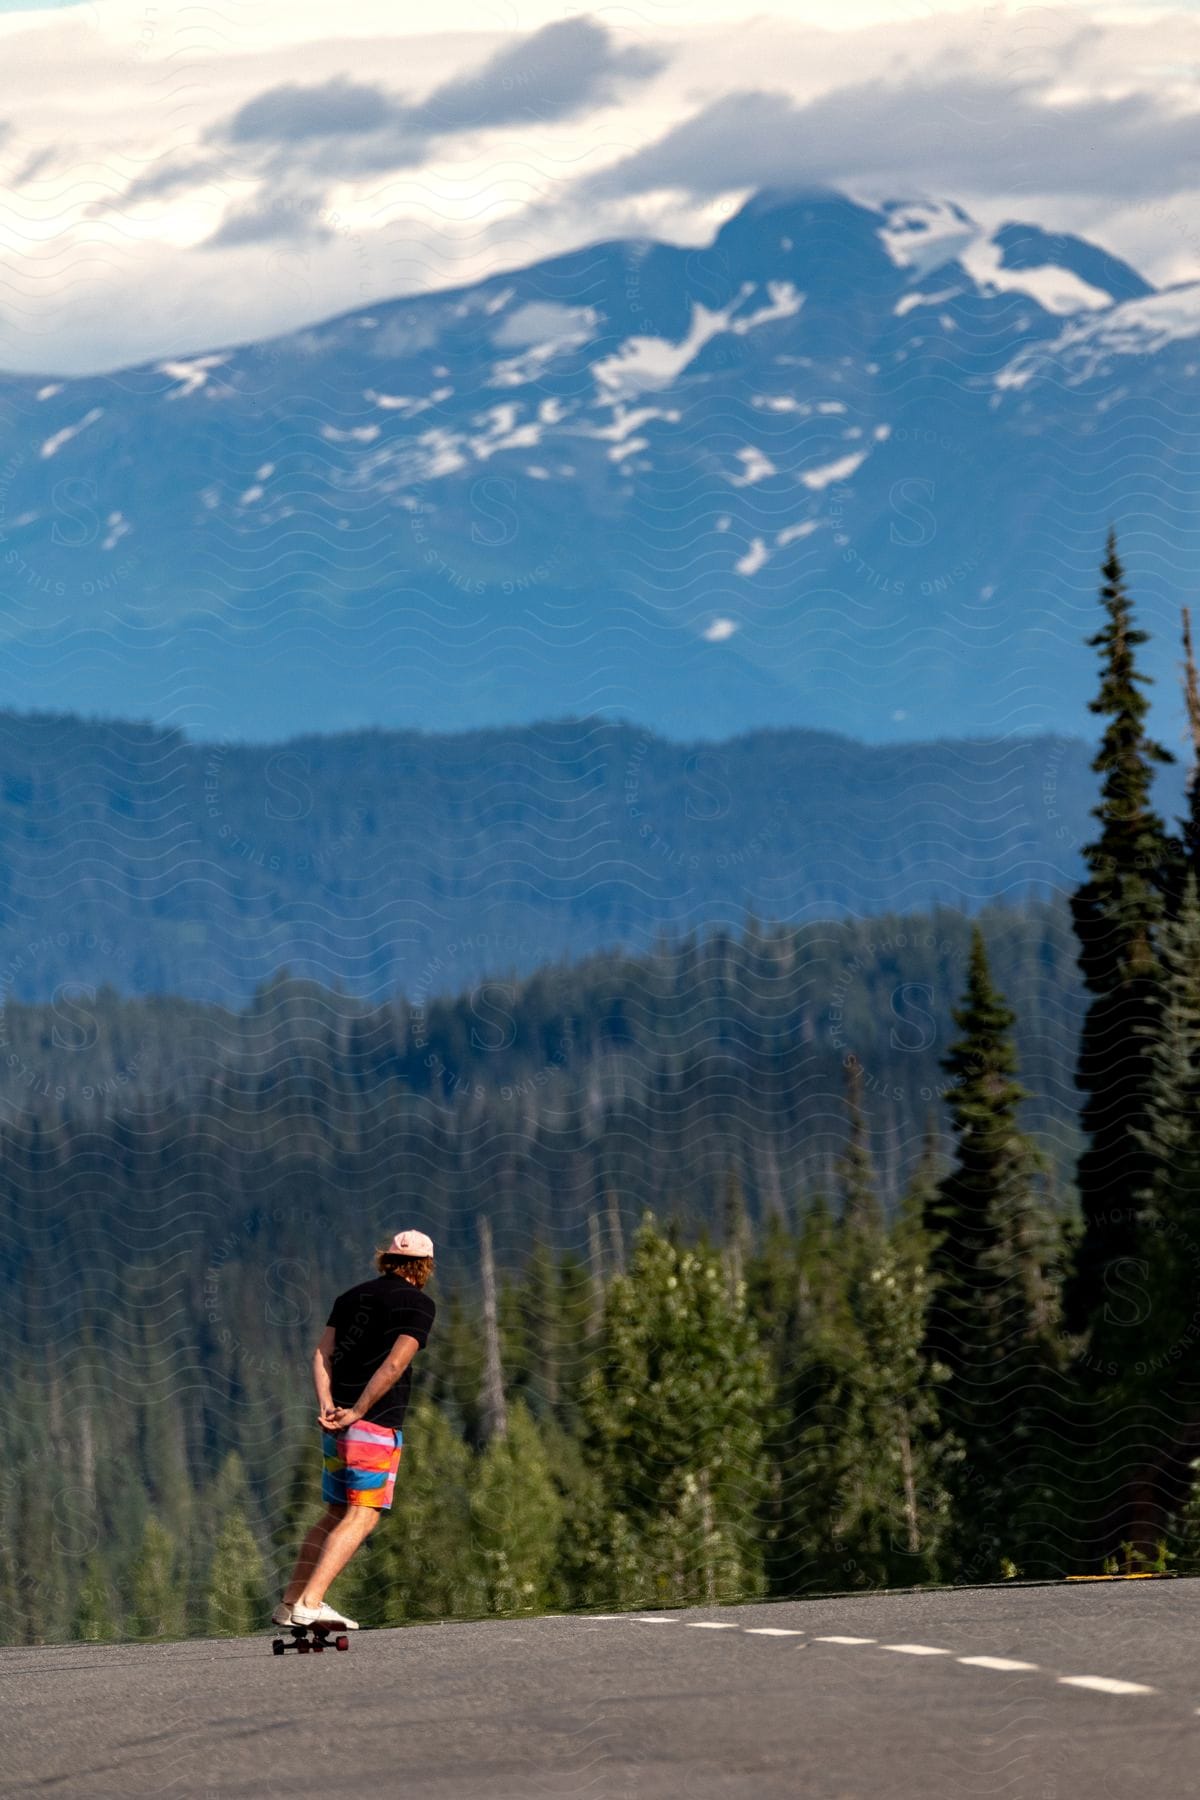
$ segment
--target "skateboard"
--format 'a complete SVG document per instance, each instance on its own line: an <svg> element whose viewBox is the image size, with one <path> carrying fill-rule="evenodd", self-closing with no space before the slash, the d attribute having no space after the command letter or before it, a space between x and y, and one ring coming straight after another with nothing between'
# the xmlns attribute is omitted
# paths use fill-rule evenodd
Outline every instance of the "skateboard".
<svg viewBox="0 0 1200 1800"><path fill-rule="evenodd" d="M288 1648L294 1648L299 1654L320 1653L326 1650L331 1634L337 1633L332 1640L335 1651L344 1652L349 1650L349 1636L335 1623L328 1624L294 1625L278 1628L283 1632L289 1633L292 1641L288 1643L283 1636L276 1636L272 1643L272 1653L277 1656L282 1656Z"/></svg>

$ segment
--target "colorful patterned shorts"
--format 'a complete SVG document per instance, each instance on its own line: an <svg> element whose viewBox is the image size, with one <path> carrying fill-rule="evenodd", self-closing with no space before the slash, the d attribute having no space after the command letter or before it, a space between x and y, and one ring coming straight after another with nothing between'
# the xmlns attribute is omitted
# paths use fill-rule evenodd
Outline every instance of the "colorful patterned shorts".
<svg viewBox="0 0 1200 1800"><path fill-rule="evenodd" d="M337 1434L322 1432L323 1454L322 1498L326 1503L362 1506L385 1511L391 1507L395 1482L402 1452L402 1433L391 1428L361 1421Z"/></svg>

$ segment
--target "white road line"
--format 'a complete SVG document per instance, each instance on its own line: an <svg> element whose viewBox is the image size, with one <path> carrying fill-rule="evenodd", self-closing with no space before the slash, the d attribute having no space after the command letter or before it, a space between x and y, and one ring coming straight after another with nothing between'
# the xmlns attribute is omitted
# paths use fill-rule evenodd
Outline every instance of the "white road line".
<svg viewBox="0 0 1200 1800"><path fill-rule="evenodd" d="M1036 1672L1039 1666L1030 1662L983 1655L963 1656L956 1659L960 1664L1003 1672Z"/></svg>
<svg viewBox="0 0 1200 1800"><path fill-rule="evenodd" d="M674 1623L679 1622L676 1618L671 1617L636 1614L632 1616L640 1622L654 1624Z"/></svg>
<svg viewBox="0 0 1200 1800"><path fill-rule="evenodd" d="M798 1630L782 1628L761 1627L763 1628L746 1628L746 1635L765 1635L775 1637L802 1636L803 1632Z"/></svg>
<svg viewBox="0 0 1200 1800"><path fill-rule="evenodd" d="M818 1642L842 1645L868 1645L876 1642L875 1638L840 1635L818 1636L814 1641Z"/></svg>
<svg viewBox="0 0 1200 1800"><path fill-rule="evenodd" d="M1060 1684L1112 1694L1150 1694L1157 1691L1151 1686L1096 1676L1064 1676L1058 1678Z"/></svg>
<svg viewBox="0 0 1200 1800"><path fill-rule="evenodd" d="M886 1644L880 1646L886 1650L898 1653L920 1656L939 1656L952 1654L948 1649L918 1644Z"/></svg>
<svg viewBox="0 0 1200 1800"><path fill-rule="evenodd" d="M698 1629L723 1630L730 1630L739 1629L738 1625L733 1622L693 1621L686 1621L689 1628Z"/></svg>

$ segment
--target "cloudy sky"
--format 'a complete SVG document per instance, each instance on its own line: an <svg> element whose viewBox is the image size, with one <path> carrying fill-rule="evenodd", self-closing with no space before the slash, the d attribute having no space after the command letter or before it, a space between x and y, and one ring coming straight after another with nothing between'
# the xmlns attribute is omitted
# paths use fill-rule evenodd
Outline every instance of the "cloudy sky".
<svg viewBox="0 0 1200 1800"><path fill-rule="evenodd" d="M385 297L457 284L601 237L644 233L702 243L757 185L819 181L867 198L934 195L956 199L989 225L1014 216L1097 238L1161 283L1200 277L1200 0L1183 6L942 4L940 0L788 0L749 11L720 0L641 0L637 6L574 11L538 0L440 0L427 8L388 0L221 0L212 6L131 0L0 2L1 368L50 372L92 370L266 335Z"/></svg>

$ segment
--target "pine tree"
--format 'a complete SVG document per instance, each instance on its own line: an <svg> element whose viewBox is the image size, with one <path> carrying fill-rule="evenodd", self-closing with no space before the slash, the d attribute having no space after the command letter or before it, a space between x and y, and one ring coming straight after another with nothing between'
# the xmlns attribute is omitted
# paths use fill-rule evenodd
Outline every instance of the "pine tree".
<svg viewBox="0 0 1200 1800"><path fill-rule="evenodd" d="M911 1247L879 1234L871 1266L853 1276L849 1298L860 1349L854 1381L849 1386L842 1444L842 1479L836 1501L836 1527L855 1564L856 1583L912 1583L937 1577L950 1518L950 1497L946 1484L953 1451L942 1427L937 1386L923 1352L928 1296L927 1269Z"/></svg>
<svg viewBox="0 0 1200 1800"><path fill-rule="evenodd" d="M796 1339L784 1388L778 1538L772 1553L772 1588L779 1593L927 1580L938 1572L940 1547L946 1524L947 1498L940 1471L947 1454L938 1426L935 1388L922 1354L928 1292L921 1243L910 1223L889 1236L876 1197L875 1171L861 1126L861 1102L854 1082L849 1094L855 1150L843 1174L843 1214L835 1229L821 1205L810 1209L800 1247L801 1267L811 1262L813 1273L798 1315Z"/></svg>
<svg viewBox="0 0 1200 1800"><path fill-rule="evenodd" d="M176 1575L174 1542L156 1517L150 1516L146 1522L139 1551L131 1574L131 1634L140 1638L180 1635L183 1625L183 1602Z"/></svg>
<svg viewBox="0 0 1200 1800"><path fill-rule="evenodd" d="M747 1304L770 1362L773 1384L782 1377L790 1345L794 1339L801 1302L801 1278L798 1242L777 1212L768 1215L760 1241L751 1254L746 1271Z"/></svg>
<svg viewBox="0 0 1200 1800"><path fill-rule="evenodd" d="M1038 1197L1042 1158L1018 1126L1018 1108L1026 1093L1016 1078L1016 1056L1010 1035L1016 1017L993 987L982 933L973 932L966 993L953 1018L961 1034L941 1064L953 1081L947 1097L956 1143L954 1165L936 1189L926 1213L933 1290L925 1333L926 1355L945 1377L941 1393L941 1419L960 1441L964 1455L955 1479L956 1543L968 1578L996 1573L1015 1545L1017 1505L1035 1504L1030 1456L1041 1423L1042 1381L1056 1363L1056 1301L1049 1269L1051 1232Z"/></svg>
<svg viewBox="0 0 1200 1800"><path fill-rule="evenodd" d="M521 1281L514 1295L521 1347L520 1356L505 1355L505 1368L511 1368L511 1389L522 1392L538 1418L553 1412L559 1403L561 1383L562 1333L561 1298L558 1269L547 1246L536 1243L529 1258Z"/></svg>
<svg viewBox="0 0 1200 1800"><path fill-rule="evenodd" d="M929 1250L926 1222L937 1193L944 1161L935 1120L932 1115L926 1121L919 1158L904 1188L896 1221L894 1234L897 1244L910 1252L917 1261L927 1262Z"/></svg>
<svg viewBox="0 0 1200 1800"><path fill-rule="evenodd" d="M511 1407L506 1437L492 1440L478 1461L471 1492L472 1539L486 1611L507 1614L541 1610L549 1599L563 1511L538 1427L525 1406L518 1401Z"/></svg>
<svg viewBox="0 0 1200 1800"><path fill-rule="evenodd" d="M507 1410L499 1325L492 1227L489 1218L481 1217L479 1223L481 1266L481 1329L484 1347L484 1367L479 1406L484 1443L504 1437L507 1430Z"/></svg>
<svg viewBox="0 0 1200 1800"><path fill-rule="evenodd" d="M726 1171L723 1201L723 1242L725 1263L731 1295L737 1295L745 1280L745 1268L750 1236L743 1186L736 1165L731 1162Z"/></svg>
<svg viewBox="0 0 1200 1800"><path fill-rule="evenodd" d="M1143 1551L1161 1535L1165 1515L1181 1507L1191 1484L1191 1463L1200 1439L1200 1310L1195 1273L1200 1266L1200 889L1195 872L1188 870L1177 914L1160 928L1163 1000L1149 1043L1151 1075L1147 1127L1141 1142L1152 1164L1152 1177L1137 1198L1142 1224L1142 1256L1136 1272L1136 1356L1122 1364L1112 1380L1111 1399L1121 1407L1122 1445L1136 1466L1125 1504L1112 1521L1109 1537L1133 1540Z"/></svg>
<svg viewBox="0 0 1200 1800"><path fill-rule="evenodd" d="M1188 811L1182 825L1182 848L1179 889L1182 894L1182 878L1188 869L1200 879L1200 684L1194 652L1189 608L1182 608L1182 631L1184 654L1184 699L1192 750L1192 757L1187 780Z"/></svg>
<svg viewBox="0 0 1200 1800"><path fill-rule="evenodd" d="M51 1508L46 1503L44 1472L35 1466L22 1472L17 1481L13 1571L18 1620L18 1639L27 1645L54 1641L65 1634L70 1615L64 1609L66 1582L63 1558Z"/></svg>
<svg viewBox="0 0 1200 1800"><path fill-rule="evenodd" d="M755 1519L766 1477L762 1446L768 1396L767 1366L747 1311L744 1290L731 1297L719 1257L672 1242L647 1216L636 1242L628 1273L610 1284L600 1362L584 1381L585 1450L603 1485L615 1598L677 1604L732 1598L761 1591L762 1556Z"/></svg>
<svg viewBox="0 0 1200 1800"><path fill-rule="evenodd" d="M113 1610L113 1598L102 1559L94 1553L86 1562L77 1597L72 1633L74 1638L90 1642L111 1641L116 1635L116 1625Z"/></svg>
<svg viewBox="0 0 1200 1800"><path fill-rule="evenodd" d="M1144 1143L1150 1075L1146 1032L1153 1030L1160 989L1156 934L1163 912L1163 892L1176 852L1152 804L1153 766L1174 760L1145 733L1147 678L1137 670L1136 651L1148 638L1136 627L1114 538L1110 533L1100 594L1107 622L1088 642L1101 652L1101 685L1090 710L1108 719L1093 768L1102 778L1101 800L1093 812L1102 829L1085 853L1089 875L1071 899L1081 972L1091 1000L1081 1035L1076 1080L1085 1097L1080 1124L1088 1140L1077 1173L1084 1228L1066 1298L1071 1329L1092 1328L1091 1366L1099 1371L1131 1347L1129 1333L1103 1304L1109 1272L1141 1251L1140 1215L1130 1196L1145 1188L1150 1170Z"/></svg>
<svg viewBox="0 0 1200 1800"><path fill-rule="evenodd" d="M249 1635L263 1623L269 1610L265 1571L261 1554L242 1507L234 1506L229 1509L220 1528L209 1572L206 1599L208 1635L233 1637Z"/></svg>
<svg viewBox="0 0 1200 1800"><path fill-rule="evenodd" d="M863 1070L857 1058L850 1054L845 1061L845 1101L848 1124L847 1143L836 1166L836 1172L843 1227L854 1231L875 1232L882 1226L882 1213L877 1196L863 1100Z"/></svg>
<svg viewBox="0 0 1200 1800"><path fill-rule="evenodd" d="M1178 1574L1192 1577L1200 1575L1200 1459L1194 1459L1189 1466L1190 1483L1178 1512L1171 1520L1166 1539L1169 1556Z"/></svg>
<svg viewBox="0 0 1200 1800"><path fill-rule="evenodd" d="M0 1643L9 1644L21 1641L21 1634L16 1581L12 1554L7 1544L0 1539Z"/></svg>

